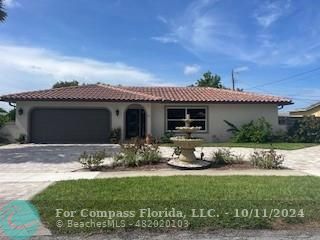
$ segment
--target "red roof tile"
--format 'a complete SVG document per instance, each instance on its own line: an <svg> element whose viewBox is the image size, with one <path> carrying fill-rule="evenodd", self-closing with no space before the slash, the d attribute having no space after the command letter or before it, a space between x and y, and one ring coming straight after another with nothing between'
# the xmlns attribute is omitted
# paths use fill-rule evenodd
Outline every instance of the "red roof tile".
<svg viewBox="0 0 320 240"><path fill-rule="evenodd" d="M289 99L281 97L244 92L234 91L222 89L199 87L131 87L113 86L102 84L95 84L93 85L85 85L81 86L60 88L36 91L5 95L0 98L1 101L9 101L13 102L20 101L114 101L159 102L171 102L176 103L181 102L185 102L232 103L273 103L281 105L289 104L293 103Z"/></svg>

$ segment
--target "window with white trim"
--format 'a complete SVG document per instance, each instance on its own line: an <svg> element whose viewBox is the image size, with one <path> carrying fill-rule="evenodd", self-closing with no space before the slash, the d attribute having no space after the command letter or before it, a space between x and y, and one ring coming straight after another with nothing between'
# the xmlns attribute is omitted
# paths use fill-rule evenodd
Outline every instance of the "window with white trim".
<svg viewBox="0 0 320 240"><path fill-rule="evenodd" d="M203 131L207 131L207 109L204 107L168 107L166 110L166 130L169 131L175 131L176 127L185 126L185 122L183 121L187 116L188 113L190 115L190 119L194 121L191 122L191 126L197 126L201 127L201 131L200 129L199 132Z"/></svg>

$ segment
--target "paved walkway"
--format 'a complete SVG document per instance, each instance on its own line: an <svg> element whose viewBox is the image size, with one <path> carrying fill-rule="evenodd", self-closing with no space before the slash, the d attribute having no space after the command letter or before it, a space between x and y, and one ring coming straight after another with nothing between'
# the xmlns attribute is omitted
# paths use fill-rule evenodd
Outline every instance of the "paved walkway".
<svg viewBox="0 0 320 240"><path fill-rule="evenodd" d="M160 169L162 170L148 171L126 171L106 172L102 172L98 174L96 178L116 178L127 177L150 176L183 176L187 175L200 176L238 176L242 175L253 176L305 176L309 174L303 172L292 170L262 170L258 169L238 170L218 170L214 169L196 170L184 170L186 171L171 169Z"/></svg>

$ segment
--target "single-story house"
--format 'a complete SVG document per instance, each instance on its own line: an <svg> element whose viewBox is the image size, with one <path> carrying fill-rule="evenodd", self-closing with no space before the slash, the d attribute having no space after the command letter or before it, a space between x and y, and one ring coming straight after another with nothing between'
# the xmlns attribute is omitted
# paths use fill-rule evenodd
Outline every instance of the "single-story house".
<svg viewBox="0 0 320 240"><path fill-rule="evenodd" d="M311 116L320 117L320 102L318 102L316 103L311 105L305 108L297 109L295 110L290 112L290 116L295 117Z"/></svg>
<svg viewBox="0 0 320 240"><path fill-rule="evenodd" d="M99 143L108 142L112 129L121 128L121 139L129 139L135 137L144 137L149 134L156 138L161 137L165 132L174 131L176 127L184 125L183 120L188 113L193 120L192 125L202 127L194 136L202 137L208 141L226 141L230 136L227 126L223 120L227 120L239 126L252 120L263 117L272 124L274 130L278 130L278 110L279 106L291 104L291 100L286 98L245 92L203 87L134 87L114 86L102 84L87 85L26 92L1 96L0 100L16 104L16 132L25 135L28 142L39 143Z"/></svg>

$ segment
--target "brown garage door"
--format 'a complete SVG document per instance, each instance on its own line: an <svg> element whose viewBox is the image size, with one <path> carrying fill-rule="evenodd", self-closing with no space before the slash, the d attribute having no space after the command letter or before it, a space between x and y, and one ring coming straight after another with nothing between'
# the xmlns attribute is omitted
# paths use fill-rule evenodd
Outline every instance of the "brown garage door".
<svg viewBox="0 0 320 240"><path fill-rule="evenodd" d="M105 143L109 141L110 129L111 123L109 110L104 109L36 109L32 111L30 119L31 122L30 127L30 141L34 143Z"/></svg>

